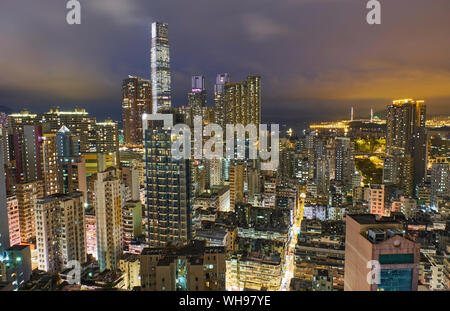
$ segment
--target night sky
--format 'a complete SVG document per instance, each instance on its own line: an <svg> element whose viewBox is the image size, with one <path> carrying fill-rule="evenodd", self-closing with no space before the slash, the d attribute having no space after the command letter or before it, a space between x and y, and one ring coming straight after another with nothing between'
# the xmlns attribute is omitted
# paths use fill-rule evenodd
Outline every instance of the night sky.
<svg viewBox="0 0 450 311"><path fill-rule="evenodd" d="M368 117L372 106L375 111L384 109L393 99L406 97L427 100L429 115L450 113L450 0L382 0L382 25L370 25L366 24L366 0L101 0L80 0L82 7L82 24L73 26L66 24L66 0L0 0L0 110L15 112L25 108L41 113L56 105L65 108L83 107L100 120L108 116L120 121L121 111L121 81L130 74L150 78L150 23L155 20L168 22L171 47L173 106L186 105L191 75L205 74L211 96L216 73L229 72L233 81L243 80L248 74L261 74L263 79L263 121L285 123L294 126L313 120L330 120L348 116L352 105L357 117Z"/></svg>

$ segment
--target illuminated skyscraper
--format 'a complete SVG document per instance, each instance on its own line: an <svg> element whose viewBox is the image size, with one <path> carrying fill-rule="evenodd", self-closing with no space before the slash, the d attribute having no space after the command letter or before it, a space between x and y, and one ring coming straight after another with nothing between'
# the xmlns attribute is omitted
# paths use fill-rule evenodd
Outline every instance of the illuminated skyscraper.
<svg viewBox="0 0 450 311"><path fill-rule="evenodd" d="M155 113L165 108L171 108L171 80L170 57L170 51L168 35L168 24L158 22L154 22L151 27L151 75L153 98L153 112Z"/></svg>
<svg viewBox="0 0 450 311"><path fill-rule="evenodd" d="M18 245L21 243L20 234L20 227L19 214L18 201L16 197L14 196L10 196L7 198L8 220L9 226L9 230L10 246Z"/></svg>
<svg viewBox="0 0 450 311"><path fill-rule="evenodd" d="M346 186L352 187L352 178L355 171L354 149L353 144L349 138L343 137L337 137L336 140L336 145L335 168L335 180L340 181Z"/></svg>
<svg viewBox="0 0 450 311"><path fill-rule="evenodd" d="M58 272L63 270L71 260L76 260L81 263L86 263L86 235L85 216L83 202L83 193L75 192L68 195L60 195L60 194L37 200L36 205L35 217L36 225L36 235L38 255L39 270L46 271Z"/></svg>
<svg viewBox="0 0 450 311"><path fill-rule="evenodd" d="M59 163L58 170L58 175L60 193L66 194L77 191L82 192L84 196L84 202L87 202L87 192L86 169L86 161L80 154L80 140L78 136L73 136L69 129L63 125L56 135L57 153Z"/></svg>
<svg viewBox="0 0 450 311"><path fill-rule="evenodd" d="M69 129L65 126L62 126L59 130L56 135L57 153L58 157L62 157L79 156L80 154L80 140L78 136L73 136Z"/></svg>
<svg viewBox="0 0 450 311"><path fill-rule="evenodd" d="M253 124L258 128L261 123L261 76L253 75L248 77L246 81L233 83L227 83L225 86L226 106L225 111L225 120L226 124L242 124L245 126L249 124Z"/></svg>
<svg viewBox="0 0 450 311"><path fill-rule="evenodd" d="M385 188L383 184L382 185L378 185L372 184L373 185L369 185L369 205L370 213L376 215L382 216L386 216L385 213L385 204L384 200L385 196Z"/></svg>
<svg viewBox="0 0 450 311"><path fill-rule="evenodd" d="M413 168L412 183L408 183L408 189L404 189L407 194L412 194L412 186L416 186L423 181L426 171L427 142L425 129L426 117L426 107L423 101L415 101L411 99L394 100L392 105L388 106L386 142L386 152L390 157L385 166L385 182L394 182L399 179L403 179L399 176L403 169L399 169L402 164L408 168L411 164Z"/></svg>
<svg viewBox="0 0 450 311"><path fill-rule="evenodd" d="M150 247L164 246L171 241L179 241L185 243L191 239L192 235L191 221L192 196L190 161L183 159L177 160L172 158L171 151L172 142L171 131L157 126L149 127L147 121L144 121L145 144L146 198L146 210L145 214L147 221L145 232L147 243Z"/></svg>
<svg viewBox="0 0 450 311"><path fill-rule="evenodd" d="M42 179L42 157L41 148L42 126L37 124L26 124L22 125L18 124L14 127L10 127L9 130L8 159L14 168L15 180L13 181L18 183L22 182L31 182Z"/></svg>
<svg viewBox="0 0 450 311"><path fill-rule="evenodd" d="M116 158L116 163L120 163L119 152L119 142L118 123L111 120L112 119L108 119L103 122L96 122L96 131L97 135L96 144L96 149L97 153L114 154Z"/></svg>
<svg viewBox="0 0 450 311"><path fill-rule="evenodd" d="M122 210L123 205L121 180L117 177L115 169L108 169L107 171L98 173L94 184L96 221L97 237L98 259L101 272L107 269L115 271L118 267L119 259L123 250Z"/></svg>
<svg viewBox="0 0 450 311"><path fill-rule="evenodd" d="M62 111L56 108L42 115L42 122L48 122L51 132L56 133L64 126L68 128L74 136L77 136L80 140L80 152L84 153L92 151L95 151L97 138L96 125L95 127L96 119L93 117L89 116L85 109L76 109L72 111Z"/></svg>
<svg viewBox="0 0 450 311"><path fill-rule="evenodd" d="M439 200L439 198L444 198L450 196L450 172L449 163L433 163L431 173L431 202L433 207L437 207L437 203Z"/></svg>
<svg viewBox="0 0 450 311"><path fill-rule="evenodd" d="M42 163L44 186L44 192L45 196L49 196L54 194L61 193L59 177L58 175L59 171L59 163L57 153L56 134L44 134L42 138L41 137L42 143L41 147L42 153Z"/></svg>
<svg viewBox="0 0 450 311"><path fill-rule="evenodd" d="M20 227L21 243L30 243L34 239L36 234L35 229L35 210L34 210L37 200L44 197L44 188L42 180L35 181L26 183L20 183L15 186L15 194L18 200L19 212Z"/></svg>
<svg viewBox="0 0 450 311"><path fill-rule="evenodd" d="M214 92L215 114L215 122L224 128L225 128L225 111L226 107L225 88L226 84L231 82L231 77L227 72L222 74L218 74L216 79L216 83L214 87Z"/></svg>
<svg viewBox="0 0 450 311"><path fill-rule="evenodd" d="M4 168L4 161L3 144L0 144L0 257L2 254L2 252L9 248L10 244L9 228L8 215L8 210L6 194L6 182Z"/></svg>
<svg viewBox="0 0 450 311"><path fill-rule="evenodd" d="M151 81L138 77L130 76L122 82L122 122L124 133L124 140L126 145L142 145L143 138L142 125L142 116L143 114L152 112L152 88Z"/></svg>
<svg viewBox="0 0 450 311"><path fill-rule="evenodd" d="M205 78L202 76L192 76L192 87L191 91L188 95L188 99L191 116L191 122L193 122L195 116L200 116L204 118L203 111L206 106L207 102L207 95L205 83Z"/></svg>

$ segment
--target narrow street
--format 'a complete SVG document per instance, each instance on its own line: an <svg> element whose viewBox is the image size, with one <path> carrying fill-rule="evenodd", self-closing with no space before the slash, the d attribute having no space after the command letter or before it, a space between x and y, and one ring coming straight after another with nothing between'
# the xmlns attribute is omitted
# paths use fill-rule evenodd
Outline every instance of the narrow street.
<svg viewBox="0 0 450 311"><path fill-rule="evenodd" d="M301 223L303 216L304 198L304 194L302 194L299 203L297 217L294 218L294 222L290 229L287 246L286 255L282 272L283 274L280 286L280 291L288 291L289 289L290 282L294 275L295 259L295 248L297 244L298 236L301 227Z"/></svg>

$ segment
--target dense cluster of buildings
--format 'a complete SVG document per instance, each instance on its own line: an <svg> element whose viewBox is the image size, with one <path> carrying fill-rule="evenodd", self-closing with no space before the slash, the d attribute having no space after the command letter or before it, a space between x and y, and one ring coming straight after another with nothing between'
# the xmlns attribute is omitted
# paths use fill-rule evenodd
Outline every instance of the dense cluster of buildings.
<svg viewBox="0 0 450 311"><path fill-rule="evenodd" d="M151 79L131 76L122 82L122 129L111 119L99 122L83 109L64 111L56 108L42 114L25 111L0 117L0 290L131 290L154 291L283 290L306 291L359 290L405 291L450 289L450 243L449 239L450 207L448 126L427 127L426 108L424 101L408 99L396 100L388 106L385 119L372 115L369 120L354 120L352 111L352 120L315 124L297 135L290 131L280 139L279 167L274 170L263 170L259 159L231 157L178 159L171 155L175 135L159 121L152 120L149 115L166 115L173 125L184 124L192 129L199 116L203 125L261 125L261 76L251 74L243 81L233 81L228 73L218 74L214 88L214 105L208 105L206 79L200 75L192 76L192 86L187 95L187 105L172 108L170 54L168 24L156 22L151 26ZM72 280L73 262L77 262L79 279ZM244 136L246 153L252 137Z"/></svg>

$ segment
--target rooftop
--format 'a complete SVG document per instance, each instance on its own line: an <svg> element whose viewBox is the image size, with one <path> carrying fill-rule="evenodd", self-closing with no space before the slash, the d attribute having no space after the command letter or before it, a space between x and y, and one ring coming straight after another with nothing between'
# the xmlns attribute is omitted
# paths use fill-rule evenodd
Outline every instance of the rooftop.
<svg viewBox="0 0 450 311"><path fill-rule="evenodd" d="M362 225L381 224L398 224L399 222L394 219L390 217L382 217L377 219L376 215L370 214L356 214L354 215L347 215L347 216L352 218L357 222Z"/></svg>

